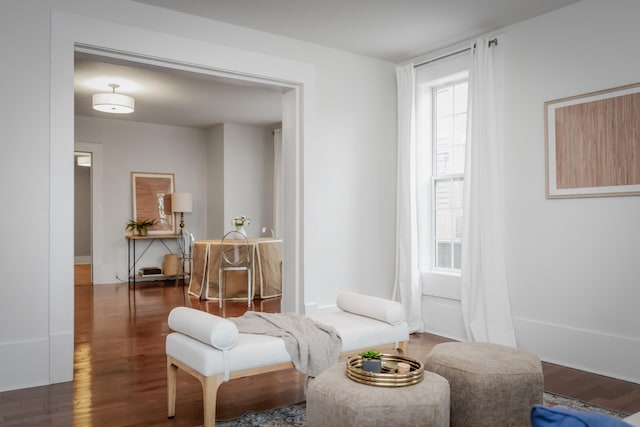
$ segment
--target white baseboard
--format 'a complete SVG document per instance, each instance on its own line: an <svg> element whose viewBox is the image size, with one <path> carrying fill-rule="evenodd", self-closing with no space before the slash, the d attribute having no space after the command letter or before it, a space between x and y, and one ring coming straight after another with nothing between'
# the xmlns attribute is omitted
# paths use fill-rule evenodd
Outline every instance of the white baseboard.
<svg viewBox="0 0 640 427"><path fill-rule="evenodd" d="M513 317L518 347L535 353L544 361L640 384L640 365L637 360L640 353L640 340L560 325L555 325L535 320ZM466 341L466 334L462 318L460 301L423 295L422 304L422 312L426 332L461 341Z"/></svg>
<svg viewBox="0 0 640 427"><path fill-rule="evenodd" d="M112 264L93 264L93 284L97 285L119 283L127 283L127 269L126 265ZM120 279L120 281L116 276L117 274Z"/></svg>
<svg viewBox="0 0 640 427"><path fill-rule="evenodd" d="M422 300L422 316L424 324L425 332L434 334L459 341L466 341L466 333L462 317L460 301L445 298L423 295Z"/></svg>
<svg viewBox="0 0 640 427"><path fill-rule="evenodd" d="M49 340L46 338L0 343L0 353L2 361L0 364L0 392L21 389L49 384ZM73 359L71 356L71 363Z"/></svg>
<svg viewBox="0 0 640 427"><path fill-rule="evenodd" d="M514 324L519 348L535 352L542 360L552 363L640 384L640 365L637 360L640 353L640 340L593 331L546 323L530 319L514 318Z"/></svg>
<svg viewBox="0 0 640 427"><path fill-rule="evenodd" d="M92 260L92 258L90 255L86 255L84 256L75 256L74 259L74 263L77 264L91 264Z"/></svg>

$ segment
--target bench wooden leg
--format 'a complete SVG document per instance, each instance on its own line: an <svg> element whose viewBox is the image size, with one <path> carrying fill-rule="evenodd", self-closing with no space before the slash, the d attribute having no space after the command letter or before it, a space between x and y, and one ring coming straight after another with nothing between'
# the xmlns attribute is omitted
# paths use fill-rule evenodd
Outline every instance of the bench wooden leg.
<svg viewBox="0 0 640 427"><path fill-rule="evenodd" d="M175 415L176 392L177 382L177 375L178 367L172 363L171 358L167 358L167 380L168 414L168 418L173 418Z"/></svg>
<svg viewBox="0 0 640 427"><path fill-rule="evenodd" d="M204 421L204 427L215 427L215 417L217 397L217 391L219 387L224 381L224 377L221 375L215 375L217 376L203 377L200 378L202 384L203 390Z"/></svg>
<svg viewBox="0 0 640 427"><path fill-rule="evenodd" d="M199 380L202 386L203 390L204 427L215 427L215 416L217 397L217 391L219 387L224 381L224 375L215 375L206 377L188 366L169 356L167 358L167 374L168 406L168 417L172 419L175 415L177 377L178 367Z"/></svg>

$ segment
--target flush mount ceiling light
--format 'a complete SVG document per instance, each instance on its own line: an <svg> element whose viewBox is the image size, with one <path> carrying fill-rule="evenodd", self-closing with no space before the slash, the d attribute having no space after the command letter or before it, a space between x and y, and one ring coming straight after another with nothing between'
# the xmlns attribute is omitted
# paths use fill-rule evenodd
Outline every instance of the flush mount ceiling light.
<svg viewBox="0 0 640 427"><path fill-rule="evenodd" d="M93 108L96 110L109 113L122 114L130 113L134 111L135 101L133 97L121 94L116 94L115 91L119 86L118 84L108 84L112 89L112 93L102 93L94 94L92 98Z"/></svg>

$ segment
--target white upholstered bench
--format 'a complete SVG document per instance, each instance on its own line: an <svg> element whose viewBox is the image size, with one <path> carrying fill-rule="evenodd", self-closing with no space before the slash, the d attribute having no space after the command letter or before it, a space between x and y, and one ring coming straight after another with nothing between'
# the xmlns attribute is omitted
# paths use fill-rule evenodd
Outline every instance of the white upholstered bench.
<svg viewBox="0 0 640 427"><path fill-rule="evenodd" d="M174 331L166 337L168 392L168 417L175 416L177 372L179 368L201 381L203 389L204 427L214 427L217 391L220 384L232 379L292 368L293 364L281 338L264 335L239 333L234 322L202 311L184 307L177 307L169 314L169 327ZM410 330L404 319L404 312L401 304L393 301L349 292L338 295L337 304L340 311L321 313L309 317L317 321L334 327L342 339L341 356L349 356L374 347L379 351L395 350L406 353Z"/></svg>

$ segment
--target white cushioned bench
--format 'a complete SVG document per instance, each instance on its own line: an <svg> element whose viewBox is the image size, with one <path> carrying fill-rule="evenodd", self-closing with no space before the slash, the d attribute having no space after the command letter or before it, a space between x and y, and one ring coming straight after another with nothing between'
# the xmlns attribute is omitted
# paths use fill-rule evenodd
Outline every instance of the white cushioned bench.
<svg viewBox="0 0 640 427"><path fill-rule="evenodd" d="M232 321L201 311L185 307L177 307L169 314L169 327L174 331L166 337L168 390L168 417L175 417L176 387L177 370L181 369L199 379L203 386L204 427L214 427L217 390L222 383L231 379L238 378L291 368L293 364L281 338L264 335L240 333ZM381 351L394 349L406 354L410 328L404 320L404 312L401 304L394 301L348 292L338 295L337 304L340 311L314 314L309 318L334 327L342 339L341 357L350 356L372 347Z"/></svg>

